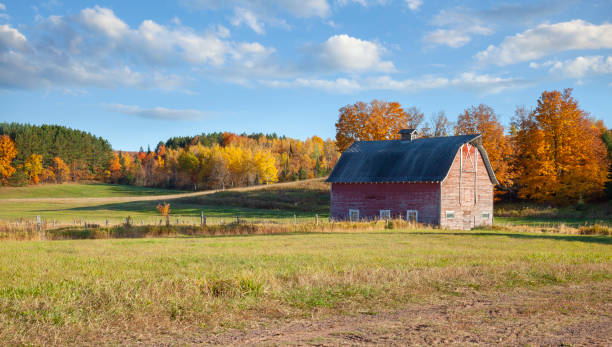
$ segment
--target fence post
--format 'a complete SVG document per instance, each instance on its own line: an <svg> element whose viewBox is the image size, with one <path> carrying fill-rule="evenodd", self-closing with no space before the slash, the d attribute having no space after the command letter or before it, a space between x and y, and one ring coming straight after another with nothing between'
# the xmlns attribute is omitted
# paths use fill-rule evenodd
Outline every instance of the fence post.
<svg viewBox="0 0 612 347"><path fill-rule="evenodd" d="M315 216L316 222L316 226L318 226L319 222L319 218L317 213Z"/></svg>
<svg viewBox="0 0 612 347"><path fill-rule="evenodd" d="M42 225L41 224L41 220L40 216L37 216L37 229L40 233Z"/></svg>
<svg viewBox="0 0 612 347"><path fill-rule="evenodd" d="M202 210L201 212L201 217L200 215L201 219L201 225L202 227L205 223L204 222L204 214Z"/></svg>
<svg viewBox="0 0 612 347"><path fill-rule="evenodd" d="M296 225L297 224L296 215L295 213L293 217L295 218L293 218L294 220L294 225Z"/></svg>

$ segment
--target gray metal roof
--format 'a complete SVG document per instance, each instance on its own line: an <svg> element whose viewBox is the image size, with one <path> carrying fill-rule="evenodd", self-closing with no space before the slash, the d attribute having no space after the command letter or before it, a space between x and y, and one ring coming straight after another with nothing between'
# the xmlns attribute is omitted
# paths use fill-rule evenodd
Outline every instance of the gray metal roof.
<svg viewBox="0 0 612 347"><path fill-rule="evenodd" d="M481 134L443 137L422 138L409 141L397 140L371 141L357 141L344 152L326 182L341 183L371 183L394 182L440 182L444 180L460 147L464 144L469 143L477 147L483 159L491 181L495 184L498 184L486 153L482 145Z"/></svg>

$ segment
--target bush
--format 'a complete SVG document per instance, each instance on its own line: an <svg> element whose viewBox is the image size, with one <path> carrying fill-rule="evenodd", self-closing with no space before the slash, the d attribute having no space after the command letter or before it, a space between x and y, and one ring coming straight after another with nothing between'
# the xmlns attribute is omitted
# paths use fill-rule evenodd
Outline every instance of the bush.
<svg viewBox="0 0 612 347"><path fill-rule="evenodd" d="M596 224L592 225L586 226L581 226L579 229L579 234L584 235L607 235L612 236L612 227L604 225Z"/></svg>

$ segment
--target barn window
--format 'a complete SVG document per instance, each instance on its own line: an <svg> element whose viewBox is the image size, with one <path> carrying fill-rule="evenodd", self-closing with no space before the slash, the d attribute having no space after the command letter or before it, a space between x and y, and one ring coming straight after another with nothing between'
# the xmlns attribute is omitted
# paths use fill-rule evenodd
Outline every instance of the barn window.
<svg viewBox="0 0 612 347"><path fill-rule="evenodd" d="M380 219L383 220L387 220L391 218L391 210L380 210Z"/></svg>
<svg viewBox="0 0 612 347"><path fill-rule="evenodd" d="M407 210L406 221L413 223L417 223L418 221L418 211L416 210Z"/></svg>
<svg viewBox="0 0 612 347"><path fill-rule="evenodd" d="M487 221L490 217L490 213L488 212L482 212L482 217L483 219L487 219Z"/></svg>
<svg viewBox="0 0 612 347"><path fill-rule="evenodd" d="M455 212L453 211L446 211L446 219L454 219L455 217Z"/></svg>
<svg viewBox="0 0 612 347"><path fill-rule="evenodd" d="M349 217L350 221L359 221L359 210L355 209L350 209L349 212Z"/></svg>

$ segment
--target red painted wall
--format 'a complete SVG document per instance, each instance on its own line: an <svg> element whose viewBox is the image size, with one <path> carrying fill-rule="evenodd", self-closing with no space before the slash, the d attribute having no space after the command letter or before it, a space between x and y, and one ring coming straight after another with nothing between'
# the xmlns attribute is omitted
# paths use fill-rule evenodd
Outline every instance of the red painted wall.
<svg viewBox="0 0 612 347"><path fill-rule="evenodd" d="M379 218L381 210L391 210L392 217L397 218L400 214L405 220L407 210L418 210L418 222L426 224L438 224L440 219L440 183L358 183L354 184L332 183L331 188L331 218L339 220L348 220L349 209L359 209L361 219L370 219Z"/></svg>

